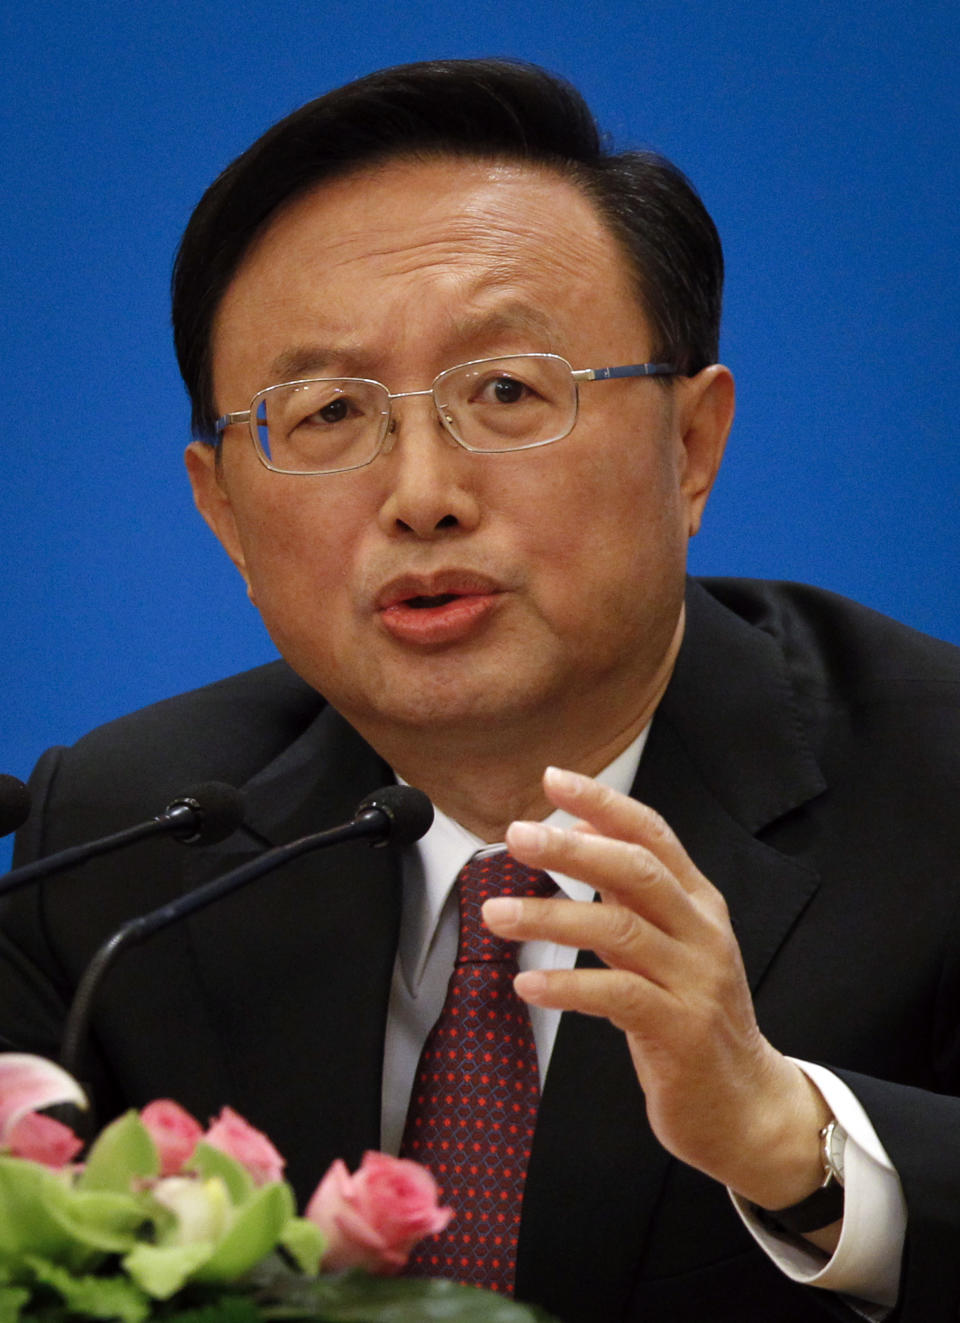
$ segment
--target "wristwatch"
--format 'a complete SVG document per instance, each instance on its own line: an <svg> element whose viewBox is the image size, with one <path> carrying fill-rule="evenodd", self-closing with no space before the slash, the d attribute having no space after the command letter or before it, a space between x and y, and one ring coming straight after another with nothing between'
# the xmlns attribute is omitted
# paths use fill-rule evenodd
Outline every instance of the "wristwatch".
<svg viewBox="0 0 960 1323"><path fill-rule="evenodd" d="M770 1231L802 1234L823 1228L842 1218L844 1202L844 1151L847 1134L835 1119L831 1119L820 1131L821 1155L824 1171L823 1183L813 1193L797 1203L779 1210L768 1210L755 1206L755 1216Z"/></svg>

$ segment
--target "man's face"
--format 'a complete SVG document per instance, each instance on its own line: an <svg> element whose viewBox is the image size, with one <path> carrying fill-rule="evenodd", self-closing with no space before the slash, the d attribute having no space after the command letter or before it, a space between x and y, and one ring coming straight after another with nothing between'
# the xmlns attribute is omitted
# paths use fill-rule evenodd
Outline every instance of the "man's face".
<svg viewBox="0 0 960 1323"><path fill-rule="evenodd" d="M282 476L260 465L244 424L227 429L218 471L209 447L191 446L188 461L199 505L243 574L272 638L289 663L374 742L412 727L525 737L576 712L625 730L659 681L679 629L687 537L696 529L727 430L715 382L703 375L664 386L648 379L582 385L578 421L569 436L544 448L501 454L469 454L442 429L429 396L395 401L393 447L364 469L324 476ZM253 246L221 302L212 341L217 411L244 410L255 392L278 381L313 375L375 378L393 392L424 389L441 370L477 358L541 351L563 355L575 369L647 361L653 346L622 252L578 189L550 171L503 163L446 161L390 163L319 188L285 209Z"/></svg>

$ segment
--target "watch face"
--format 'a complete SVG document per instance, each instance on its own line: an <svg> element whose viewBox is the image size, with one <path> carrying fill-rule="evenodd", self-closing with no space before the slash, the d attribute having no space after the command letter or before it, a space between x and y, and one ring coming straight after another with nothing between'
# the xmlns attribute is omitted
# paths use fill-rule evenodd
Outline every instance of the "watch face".
<svg viewBox="0 0 960 1323"><path fill-rule="evenodd" d="M834 1122L827 1129L824 1141L824 1154L825 1162L835 1179L842 1184L844 1180L844 1152L847 1135L838 1123Z"/></svg>

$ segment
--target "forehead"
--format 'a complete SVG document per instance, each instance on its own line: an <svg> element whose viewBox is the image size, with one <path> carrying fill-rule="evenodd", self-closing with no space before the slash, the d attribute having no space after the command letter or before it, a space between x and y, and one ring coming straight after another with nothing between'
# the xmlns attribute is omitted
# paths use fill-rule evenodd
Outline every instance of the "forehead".
<svg viewBox="0 0 960 1323"><path fill-rule="evenodd" d="M424 161L393 161L323 184L289 204L255 241L222 299L214 327L214 365L218 378L225 358L268 377L301 351L361 356L372 363L411 338L429 336L463 342L465 352L481 352L483 343L541 347L570 355L577 351L571 340L620 331L634 343L647 330L627 255L579 187L550 169L512 163L441 158Z"/></svg>

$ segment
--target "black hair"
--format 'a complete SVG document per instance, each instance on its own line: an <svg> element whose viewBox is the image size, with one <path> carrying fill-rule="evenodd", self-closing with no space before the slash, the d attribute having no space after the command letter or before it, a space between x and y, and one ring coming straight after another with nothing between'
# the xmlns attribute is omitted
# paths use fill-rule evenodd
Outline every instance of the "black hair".
<svg viewBox="0 0 960 1323"><path fill-rule="evenodd" d="M209 439L216 414L212 393L211 337L219 303L255 238L280 208L318 184L393 158L427 156L455 156L523 162L550 167L582 189L621 245L632 267L640 300L654 333L653 358L674 362L683 373L693 374L717 358L723 275L722 250L715 226L695 190L679 169L653 151L610 152L583 97L568 82L534 65L502 59L425 61L381 70L319 97L278 122L221 173L194 210L177 253L172 281L174 337L179 364L192 401L194 435Z"/></svg>

